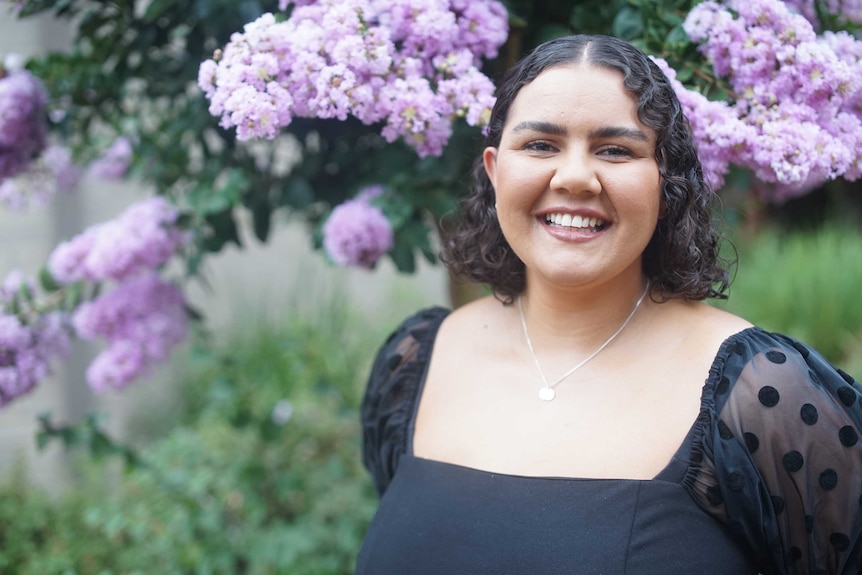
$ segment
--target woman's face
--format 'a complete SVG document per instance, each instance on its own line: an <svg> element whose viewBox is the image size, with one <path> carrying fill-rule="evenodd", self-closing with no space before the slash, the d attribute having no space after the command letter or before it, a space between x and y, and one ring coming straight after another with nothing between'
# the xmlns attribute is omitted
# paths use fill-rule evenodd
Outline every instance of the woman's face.
<svg viewBox="0 0 862 575"><path fill-rule="evenodd" d="M567 64L549 68L522 88L511 105L498 148L488 147L483 154L485 168L495 189L499 223L509 244L526 266L528 286L538 279L562 286L597 285L628 273L640 279L642 254L653 234L661 211L661 180L655 156L655 133L638 121L636 99L624 89L622 73L588 64Z"/></svg>

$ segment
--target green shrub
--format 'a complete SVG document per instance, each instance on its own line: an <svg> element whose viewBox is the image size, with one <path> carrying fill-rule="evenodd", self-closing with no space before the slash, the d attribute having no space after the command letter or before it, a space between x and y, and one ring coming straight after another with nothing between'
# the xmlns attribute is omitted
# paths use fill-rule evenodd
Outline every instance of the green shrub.
<svg viewBox="0 0 862 575"><path fill-rule="evenodd" d="M816 348L834 363L849 367L848 362L855 363L862 338L862 232L846 227L827 226L817 231L785 233L770 229L758 235L754 240L737 243L739 254L738 272L731 287L729 301L718 305L768 330L786 333Z"/></svg>
<svg viewBox="0 0 862 575"><path fill-rule="evenodd" d="M91 462L82 491L53 504L18 482L0 492L0 573L89 575L174 574L277 574L331 575L352 573L358 548L378 502L360 460L360 436L357 407L372 351L364 347L380 339L350 340L349 335L364 332L334 319L322 328L294 319L286 326L258 325L209 352L198 350L190 364L175 425L158 440L140 450L140 465L127 469L113 491L106 488L104 463Z"/></svg>
<svg viewBox="0 0 862 575"><path fill-rule="evenodd" d="M0 488L0 572L4 575L39 575L101 573L100 566L110 563L113 550L112 544L87 524L84 518L87 508L94 498L71 492L59 503L28 485L22 474L16 474Z"/></svg>

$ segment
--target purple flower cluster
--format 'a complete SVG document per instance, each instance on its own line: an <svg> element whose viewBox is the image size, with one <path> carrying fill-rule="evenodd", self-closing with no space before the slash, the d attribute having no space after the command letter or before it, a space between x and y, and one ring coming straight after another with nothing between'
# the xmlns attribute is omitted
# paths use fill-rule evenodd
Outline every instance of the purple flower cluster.
<svg viewBox="0 0 862 575"><path fill-rule="evenodd" d="M46 115L47 95L40 81L25 70L18 70L7 73L0 68L0 182L25 170L32 161L41 154L46 145L47 130Z"/></svg>
<svg viewBox="0 0 862 575"><path fill-rule="evenodd" d="M43 314L27 313L11 313L12 302L18 300L18 308L27 308L26 303L22 304L20 292L24 284L31 293L35 293L35 287L32 281L26 280L20 272L14 271L7 276L0 288L0 407L30 391L43 379L51 373L51 361L64 356L68 353L71 331L67 314L57 311L51 311Z"/></svg>
<svg viewBox="0 0 862 575"><path fill-rule="evenodd" d="M89 165L88 172L93 176L101 179L110 180L120 180L125 176L130 166L133 154L133 148L132 143L127 137L121 136L116 138L110 147L102 153L100 157L95 160Z"/></svg>
<svg viewBox="0 0 862 575"><path fill-rule="evenodd" d="M369 202L382 193L382 186L372 186L361 191L356 198L347 201L334 208L323 227L323 246L333 261L342 266L356 266L370 269L382 255L392 248L394 240L392 226L381 210Z"/></svg>
<svg viewBox="0 0 862 575"><path fill-rule="evenodd" d="M710 186L717 190L724 184L724 176L728 171L730 162L739 161L734 152L745 145L753 130L737 117L735 110L722 101L711 101L698 92L689 90L676 79L676 71L671 68L665 60L657 57L652 58L669 79L679 99L685 114L690 121L694 138L697 143L705 178Z"/></svg>
<svg viewBox="0 0 862 575"><path fill-rule="evenodd" d="M818 7L823 10L828 14L840 17L851 23L862 24L862 0L786 0L784 3L790 8L796 10L804 16L816 26L820 26L820 19L817 12Z"/></svg>
<svg viewBox="0 0 862 575"><path fill-rule="evenodd" d="M857 179L862 175L862 44L846 32L817 35L810 22L778 0L730 0L723 3L707 1L695 6L683 24L687 33L710 61L717 76L726 79L732 91L730 102L712 102L675 84L693 126L711 181L717 184L729 163L747 167L762 181L778 184L782 194L790 194L814 181L838 178Z"/></svg>
<svg viewBox="0 0 862 575"><path fill-rule="evenodd" d="M91 227L72 239L57 246L49 258L48 269L58 283L65 284L80 281L117 283L111 291L81 305L74 314L72 324L78 336L87 340L106 338L109 346L98 355L87 371L87 381L94 390L123 387L137 377L146 373L152 364L166 359L171 349L184 340L186 334L187 316L181 290L160 278L157 270L188 242L188 235L175 227L179 212L162 197L153 197L133 205L114 220Z"/></svg>
<svg viewBox="0 0 862 575"><path fill-rule="evenodd" d="M30 163L26 170L13 177L0 181L0 204L11 210L19 211L34 206L46 205L54 195L67 192L76 186L80 177L80 168L73 162L71 150L65 147L50 144L44 151L41 157Z"/></svg>
<svg viewBox="0 0 862 575"><path fill-rule="evenodd" d="M236 33L215 59L202 62L197 82L210 100L210 111L225 128L236 127L239 140L261 137L273 138L296 117L345 119L352 116L367 124L383 123L382 135L390 142L402 137L420 156L439 155L450 137L454 118L463 117L470 125L485 125L493 102L494 84L477 69L482 57L494 57L509 33L506 9L496 0L325 0L292 2L281 0L282 10L295 3L288 20L280 22L270 13L246 25L242 33Z"/></svg>
<svg viewBox="0 0 862 575"><path fill-rule="evenodd" d="M164 361L169 355L171 350L185 339L187 319L183 295L177 287L165 281L156 272L146 272L120 283L110 292L92 301L82 304L74 314L72 322L78 336L86 340L101 338L108 340L109 344L93 361L87 371L87 381L91 388L97 391L124 387L136 378L147 373L153 363Z"/></svg>
<svg viewBox="0 0 862 575"><path fill-rule="evenodd" d="M188 240L188 235L174 226L178 216L177 210L162 197L157 196L133 204L115 219L89 228L77 236L57 246L49 257L48 268L56 280L61 283L70 283L82 280L100 282L111 280L122 281L141 272L155 269L167 262Z"/></svg>

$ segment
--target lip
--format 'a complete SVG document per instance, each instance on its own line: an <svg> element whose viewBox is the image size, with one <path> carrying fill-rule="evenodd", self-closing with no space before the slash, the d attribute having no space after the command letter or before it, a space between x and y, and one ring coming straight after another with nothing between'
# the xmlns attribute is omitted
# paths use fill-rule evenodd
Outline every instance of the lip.
<svg viewBox="0 0 862 575"><path fill-rule="evenodd" d="M612 226L612 220L600 212L596 210L582 208L550 207L536 212L536 218L541 227L551 236L561 241L582 243L594 240L602 236ZM607 223L606 227L597 232L581 230L569 229L549 225L546 220L547 214L561 213L575 215L579 215L585 218L590 218L594 217Z"/></svg>
<svg viewBox="0 0 862 575"><path fill-rule="evenodd" d="M558 213L567 213L573 215L580 215L583 217L594 217L606 222L611 222L610 218L597 210L586 208L573 208L558 206L560 207L554 207L544 208L534 213L536 217L544 217L549 214Z"/></svg>

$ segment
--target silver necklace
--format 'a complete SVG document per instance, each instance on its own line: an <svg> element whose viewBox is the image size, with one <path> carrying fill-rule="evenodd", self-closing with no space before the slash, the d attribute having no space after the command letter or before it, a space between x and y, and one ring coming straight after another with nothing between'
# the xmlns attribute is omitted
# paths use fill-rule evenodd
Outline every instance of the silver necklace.
<svg viewBox="0 0 862 575"><path fill-rule="evenodd" d="M552 401L556 394L554 388L565 379L571 375L590 361L604 349L619 335L634 316L648 292L650 284L648 279L644 290L630 313L621 325L599 348L552 383L548 382L534 349L527 327L522 304L522 298L518 296L518 304L521 322L526 342L539 374L543 383L543 387L538 391L539 398L544 401Z"/></svg>

